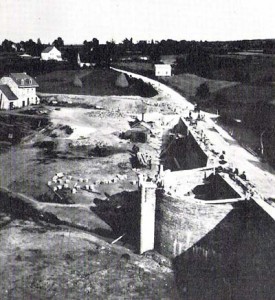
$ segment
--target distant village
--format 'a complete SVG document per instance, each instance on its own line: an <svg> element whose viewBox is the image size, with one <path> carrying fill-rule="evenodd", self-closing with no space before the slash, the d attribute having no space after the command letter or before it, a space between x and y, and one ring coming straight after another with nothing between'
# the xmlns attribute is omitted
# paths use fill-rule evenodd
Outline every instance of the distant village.
<svg viewBox="0 0 275 300"><path fill-rule="evenodd" d="M161 55L186 55L196 53L205 60L209 62L209 58L213 61L211 65L215 63L232 64L232 60L238 59L240 60L247 50L255 54L275 54L275 40L249 40L222 42L192 41L176 41L171 39L158 41L151 40L151 41L142 40L134 43L132 38L126 38L120 43L112 41L101 44L97 38L94 38L90 41L85 40L83 44L75 45L68 45L60 36L50 44L43 44L39 38L36 43L31 39L27 41L15 42L5 39L0 46L0 61L2 57L16 58L12 55L17 55L17 57L26 60L61 61L82 67L90 67L91 65L104 66L109 66L111 62L122 61L161 62ZM185 61L185 69L189 69L191 64Z"/></svg>

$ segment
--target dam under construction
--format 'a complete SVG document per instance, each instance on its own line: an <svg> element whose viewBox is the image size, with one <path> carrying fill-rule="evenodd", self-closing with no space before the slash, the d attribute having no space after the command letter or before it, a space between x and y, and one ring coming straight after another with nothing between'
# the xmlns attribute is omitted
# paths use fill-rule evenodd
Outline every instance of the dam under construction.
<svg viewBox="0 0 275 300"><path fill-rule="evenodd" d="M108 296L129 298L170 299L263 299L272 294L274 267L273 258L274 240L274 192L271 188L275 183L274 176L266 171L260 161L241 147L215 123L215 116L199 111L194 106L164 87L159 82L154 84L160 95L151 99L104 97L50 95L48 100L54 98L57 104L45 105L47 125L39 127L7 152L1 154L1 240L3 286L0 292L1 299L17 299L28 298L30 294L35 298L63 298L59 286L73 294L75 299L83 298ZM146 104L147 112L140 117L138 106ZM27 282L32 291L26 288Z"/></svg>
<svg viewBox="0 0 275 300"><path fill-rule="evenodd" d="M188 299L258 299L258 295L269 294L272 289L271 279L274 271L274 264L269 265L269 260L273 258L270 249L274 248L275 209L257 189L255 184L249 180L250 173L242 170L242 161L237 165L231 161L225 149L221 148L217 149L212 133L218 133L213 123L207 123L200 113L193 110L185 113L171 129L167 131L163 138L164 144L160 157L160 163L157 174L154 179L143 177L139 182L141 202L140 219L140 253L154 249L163 255L173 259L176 279L182 296ZM262 192L269 192L262 187Z"/></svg>

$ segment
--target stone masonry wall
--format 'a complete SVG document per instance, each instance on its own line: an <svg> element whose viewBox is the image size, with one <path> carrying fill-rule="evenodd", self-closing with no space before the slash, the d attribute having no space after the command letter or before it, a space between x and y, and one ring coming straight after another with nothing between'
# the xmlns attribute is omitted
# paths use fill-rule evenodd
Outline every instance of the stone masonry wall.
<svg viewBox="0 0 275 300"><path fill-rule="evenodd" d="M195 243L205 236L212 229L233 209L231 205L221 205L223 206L207 205L203 204L195 200L180 200L165 196L164 196L157 199L156 209L155 248L158 251L162 254L168 257L174 257L178 255L189 248Z"/></svg>

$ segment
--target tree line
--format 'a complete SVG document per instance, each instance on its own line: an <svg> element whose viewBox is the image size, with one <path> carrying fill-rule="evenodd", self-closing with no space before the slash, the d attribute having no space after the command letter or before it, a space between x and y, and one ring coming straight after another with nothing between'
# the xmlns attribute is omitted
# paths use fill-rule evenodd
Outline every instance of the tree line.
<svg viewBox="0 0 275 300"><path fill-rule="evenodd" d="M184 40L178 41L170 39L158 41L151 40L151 41L142 40L135 43L133 42L133 38L125 38L121 43L117 43L113 40L100 45L98 38L93 38L89 41L85 40L81 46L80 44L78 49L86 56L90 54L94 51L98 51L101 47L114 60L124 56L137 54L150 57L153 61L157 61L161 55L173 55L186 54L203 49L205 53L212 54L226 54L229 52L233 52L242 51L248 49L257 49L259 50L272 48L272 44L274 47L274 40L250 40L218 42L198 41L188 41ZM39 37L36 42L31 39L17 43L7 39L3 41L0 47L0 52L13 52L20 51L35 56L39 56L45 47L49 45L49 44L42 43ZM69 49L76 49L71 45L65 45L64 41L60 36L51 43L60 50ZM106 55L106 53L101 53L101 55Z"/></svg>

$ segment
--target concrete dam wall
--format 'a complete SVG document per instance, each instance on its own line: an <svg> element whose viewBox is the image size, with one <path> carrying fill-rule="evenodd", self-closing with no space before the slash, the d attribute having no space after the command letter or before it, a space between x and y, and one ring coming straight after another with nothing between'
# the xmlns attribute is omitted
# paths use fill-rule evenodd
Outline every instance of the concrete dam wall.
<svg viewBox="0 0 275 300"><path fill-rule="evenodd" d="M199 201L193 200L193 201L181 199L176 199L165 195L157 199L156 210L155 247L160 253L168 257L174 257L186 250L202 238L210 231L217 226L220 221L225 218L228 213L233 209L231 205L224 205L220 206L214 205L205 205Z"/></svg>

